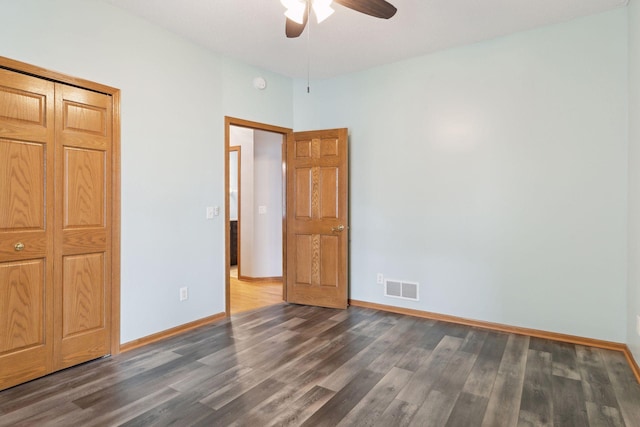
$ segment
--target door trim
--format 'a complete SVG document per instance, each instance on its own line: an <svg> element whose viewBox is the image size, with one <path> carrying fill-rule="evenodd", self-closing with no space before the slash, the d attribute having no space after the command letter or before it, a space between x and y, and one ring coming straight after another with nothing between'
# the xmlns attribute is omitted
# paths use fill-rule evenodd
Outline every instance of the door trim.
<svg viewBox="0 0 640 427"><path fill-rule="evenodd" d="M225 148L224 152L225 164L224 170L225 218L224 224L225 230L225 312L227 317L231 315L230 304L230 229L229 206L229 165L230 137L230 126L234 126L266 131L281 134L283 139L283 152L286 152L286 147L288 135L293 133L292 129L226 116L225 117ZM283 225L282 229L283 237L282 243L283 251L283 300L286 300L286 286L284 286L286 278L286 175L284 175L286 168L286 157L283 157Z"/></svg>
<svg viewBox="0 0 640 427"><path fill-rule="evenodd" d="M237 152L237 196L236 194L237 202L237 219L236 242L236 248L237 252L236 257L236 265L238 278L240 278L241 272L241 183L241 152L242 154L241 146L229 146L229 153L233 152ZM228 184L225 188L229 191L230 187ZM228 154L227 156L227 162L229 161ZM230 237L228 246L230 247ZM230 228L230 225L226 228Z"/></svg>
<svg viewBox="0 0 640 427"><path fill-rule="evenodd" d="M112 97L113 108L112 151L112 200L111 225L112 229L111 238L112 257L111 262L111 326L111 355L120 354L120 278L121 268L120 264L121 254L120 248L121 234L121 161L120 157L121 137L120 90L112 87L68 75L0 56L0 68L49 80L109 95Z"/></svg>

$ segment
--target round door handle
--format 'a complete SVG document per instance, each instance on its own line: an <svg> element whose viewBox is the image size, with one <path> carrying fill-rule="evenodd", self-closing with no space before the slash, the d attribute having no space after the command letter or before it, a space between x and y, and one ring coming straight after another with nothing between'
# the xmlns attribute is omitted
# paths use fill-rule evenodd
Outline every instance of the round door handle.
<svg viewBox="0 0 640 427"><path fill-rule="evenodd" d="M22 242L19 242L14 245L15 251L20 251L24 250L25 246Z"/></svg>
<svg viewBox="0 0 640 427"><path fill-rule="evenodd" d="M332 227L332 232L340 232L344 230L345 228L345 226L344 225L340 225L337 227Z"/></svg>

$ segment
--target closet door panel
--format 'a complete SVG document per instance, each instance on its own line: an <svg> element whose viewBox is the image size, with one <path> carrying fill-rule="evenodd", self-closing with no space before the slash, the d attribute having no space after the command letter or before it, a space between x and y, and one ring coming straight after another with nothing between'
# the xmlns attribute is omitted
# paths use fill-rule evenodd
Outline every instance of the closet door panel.
<svg viewBox="0 0 640 427"><path fill-rule="evenodd" d="M3 137L11 137L19 140L48 142L52 136L53 126L53 83L33 77L24 75L8 70L0 69L0 120Z"/></svg>
<svg viewBox="0 0 640 427"><path fill-rule="evenodd" d="M14 140L0 140L0 158L4 159L3 163L5 167L0 174L0 187L4 190L0 195L0 229L5 230L11 229L16 230L43 230L45 221L45 190L44 181L46 149L46 144L25 142Z"/></svg>
<svg viewBox="0 0 640 427"><path fill-rule="evenodd" d="M3 285L0 297L0 354L5 354L45 345L44 318L45 282L44 263L42 259L24 261L10 262L0 264L0 281Z"/></svg>
<svg viewBox="0 0 640 427"><path fill-rule="evenodd" d="M64 152L65 192L64 209L64 229L87 227L105 227L105 171L106 155L105 151L82 149L65 147Z"/></svg>
<svg viewBox="0 0 640 427"><path fill-rule="evenodd" d="M60 314L57 318L55 329L55 364L58 369L110 354L110 290L111 246L110 211L111 189L109 172L111 168L111 97L79 88L56 84L56 91L57 118L56 135L56 152L58 161L56 188L60 197L56 210L58 227L56 233L56 258L61 268L57 270L56 307L60 307Z"/></svg>
<svg viewBox="0 0 640 427"><path fill-rule="evenodd" d="M7 70L0 69L0 390L41 376L51 371L53 364L53 248L54 236L53 223L54 203L54 83Z"/></svg>
<svg viewBox="0 0 640 427"><path fill-rule="evenodd" d="M96 254L65 256L63 267L63 312L65 316L63 320L63 339L95 330L105 328L105 298L104 285L105 281L104 260L104 254Z"/></svg>

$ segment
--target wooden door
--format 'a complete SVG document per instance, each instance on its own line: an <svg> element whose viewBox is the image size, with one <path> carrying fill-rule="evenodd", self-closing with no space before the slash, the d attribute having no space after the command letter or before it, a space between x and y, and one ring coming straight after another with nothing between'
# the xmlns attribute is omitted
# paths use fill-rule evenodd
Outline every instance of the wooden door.
<svg viewBox="0 0 640 427"><path fill-rule="evenodd" d="M112 126L113 102L110 96L7 70L0 68L0 390L110 353L111 347L112 200Z"/></svg>
<svg viewBox="0 0 640 427"><path fill-rule="evenodd" d="M54 361L57 370L99 357L110 353L110 323L111 219L111 190L112 98L107 95L56 83L56 223L55 244L56 272L54 293L56 311L55 322Z"/></svg>
<svg viewBox="0 0 640 427"><path fill-rule="evenodd" d="M287 142L287 217L286 296L287 302L336 308L347 308L348 290L348 136L347 129L329 130L291 133Z"/></svg>
<svg viewBox="0 0 640 427"><path fill-rule="evenodd" d="M48 81L0 69L0 390L46 374L52 370L53 314L53 258L54 226L52 221L54 210L54 84Z"/></svg>

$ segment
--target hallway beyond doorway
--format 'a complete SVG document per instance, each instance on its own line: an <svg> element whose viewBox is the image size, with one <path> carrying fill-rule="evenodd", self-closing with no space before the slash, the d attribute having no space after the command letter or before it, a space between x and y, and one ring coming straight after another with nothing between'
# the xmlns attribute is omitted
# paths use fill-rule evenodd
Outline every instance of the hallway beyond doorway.
<svg viewBox="0 0 640 427"><path fill-rule="evenodd" d="M256 282L242 281L237 278L237 267L233 266L230 270L230 288L231 298L230 313L231 315L250 310L277 304L282 302L282 281L262 281Z"/></svg>

